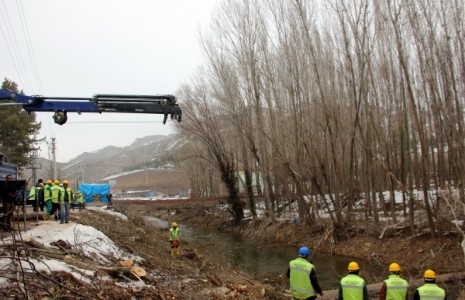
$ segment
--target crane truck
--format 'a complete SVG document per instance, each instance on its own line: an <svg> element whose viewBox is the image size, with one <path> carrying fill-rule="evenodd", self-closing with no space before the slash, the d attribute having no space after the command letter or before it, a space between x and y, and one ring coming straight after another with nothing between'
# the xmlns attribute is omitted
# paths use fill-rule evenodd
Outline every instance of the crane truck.
<svg viewBox="0 0 465 300"><path fill-rule="evenodd" d="M67 112L86 113L101 113L105 112L130 113L164 114L163 123L164 125L169 117L181 123L182 112L180 107L177 103L175 96L171 95L130 95L108 94L97 94L92 97L87 98L77 97L57 97L31 96L13 92L7 89L0 89L0 101L10 101L3 105L20 105L28 112L53 112L53 118L55 123L61 125L65 124L68 119Z"/></svg>

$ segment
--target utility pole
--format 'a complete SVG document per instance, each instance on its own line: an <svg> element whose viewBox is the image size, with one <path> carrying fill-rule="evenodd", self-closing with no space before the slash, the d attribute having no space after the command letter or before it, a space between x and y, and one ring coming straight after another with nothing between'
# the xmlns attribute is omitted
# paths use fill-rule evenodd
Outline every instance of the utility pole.
<svg viewBox="0 0 465 300"><path fill-rule="evenodd" d="M51 138L52 142L51 144L52 160L52 168L53 180L59 179L57 177L56 160L56 138Z"/></svg>
<svg viewBox="0 0 465 300"><path fill-rule="evenodd" d="M38 157L38 152L39 148L32 148L31 151L30 155L31 159L31 163L30 168L32 169L33 181L34 185L37 181L37 172L36 170L41 167L37 167L36 161Z"/></svg>
<svg viewBox="0 0 465 300"><path fill-rule="evenodd" d="M147 185L148 183L148 172L147 165L145 165L145 181Z"/></svg>

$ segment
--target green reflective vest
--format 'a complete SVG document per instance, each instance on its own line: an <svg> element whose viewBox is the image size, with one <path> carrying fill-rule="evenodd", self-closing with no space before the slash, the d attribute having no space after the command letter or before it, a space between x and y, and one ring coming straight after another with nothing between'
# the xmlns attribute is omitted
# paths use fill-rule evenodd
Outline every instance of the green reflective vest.
<svg viewBox="0 0 465 300"><path fill-rule="evenodd" d="M342 295L344 300L362 300L363 298L363 290L365 283L364 279L354 274L348 274L348 275L342 278L340 283L342 288Z"/></svg>
<svg viewBox="0 0 465 300"><path fill-rule="evenodd" d="M180 232L179 234L179 229L177 226L176 229L172 228L170 228L170 241L177 240L178 240Z"/></svg>
<svg viewBox="0 0 465 300"><path fill-rule="evenodd" d="M41 186L37 186L39 187L35 187L35 197L38 199L36 200L43 201L45 200L41 198L41 192L44 188Z"/></svg>
<svg viewBox="0 0 465 300"><path fill-rule="evenodd" d="M63 196L60 198L62 198L61 200L62 204L64 202L74 202L73 200L73 196L72 189L69 187L66 188L62 187Z"/></svg>
<svg viewBox="0 0 465 300"><path fill-rule="evenodd" d="M79 203L83 203L83 196L81 192L78 192L77 195L77 202Z"/></svg>
<svg viewBox="0 0 465 300"><path fill-rule="evenodd" d="M44 189L44 201L50 201L51 199L51 187L50 185L46 185Z"/></svg>
<svg viewBox="0 0 465 300"><path fill-rule="evenodd" d="M434 283L425 283L425 284L418 288L418 292L420 299L421 300L427 300L431 299L436 300L441 299L441 300L445 299L445 290L441 288Z"/></svg>
<svg viewBox="0 0 465 300"><path fill-rule="evenodd" d="M61 187L57 185L53 185L50 189L51 195L51 199L52 203L59 203L61 194Z"/></svg>
<svg viewBox="0 0 465 300"><path fill-rule="evenodd" d="M408 284L406 280L402 279L399 275L395 274L391 274L384 282L386 283L386 300L405 300L407 296L408 286Z"/></svg>
<svg viewBox="0 0 465 300"><path fill-rule="evenodd" d="M29 193L28 198L28 200L35 200L35 196L36 186L32 186Z"/></svg>
<svg viewBox="0 0 465 300"><path fill-rule="evenodd" d="M317 294L312 285L310 279L310 274L314 267L308 260L304 258L299 257L294 260L290 261L289 265L290 273L290 289L292 297L298 299L306 299L312 296L316 296Z"/></svg>

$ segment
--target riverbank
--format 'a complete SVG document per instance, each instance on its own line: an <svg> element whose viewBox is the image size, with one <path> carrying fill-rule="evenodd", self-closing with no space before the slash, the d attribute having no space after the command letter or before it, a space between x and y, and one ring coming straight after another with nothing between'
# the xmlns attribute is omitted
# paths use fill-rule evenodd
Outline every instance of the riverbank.
<svg viewBox="0 0 465 300"><path fill-rule="evenodd" d="M26 288L29 299L50 299L64 297L76 297L84 299L182 299L289 299L288 280L284 274L272 274L254 275L226 262L224 256L215 246L214 241L207 248L195 242L181 242L181 252L179 256L170 256L167 228L159 228L146 223L141 212L131 209L119 212L112 209L90 207L84 211L72 211L70 224L59 225L53 221L39 221L37 229L51 224L57 227L58 231L46 230L36 236L39 241L46 235L53 239L53 249L60 248L66 255L58 255L54 261L46 260L47 272L32 268L25 277L4 276L8 281L0 291L2 298L22 298ZM360 233L344 243L332 244L323 227L298 225L285 221L279 222L247 221L239 226L232 226L227 212L220 209L178 211L171 215L150 213L152 215L183 224L193 224L242 234L245 243L256 244L292 245L297 248L302 244L310 246L314 252L349 256L380 264L384 269L394 258L401 264L405 277L411 281L416 278L421 278L421 269L432 267L441 275L462 268L463 255L458 246L458 238L451 235L435 240L420 236L411 238L381 238ZM18 240L15 244L3 248L4 257L10 252L12 262L21 261L27 266L42 264L45 260L42 255L50 255L52 249L32 249L30 244ZM122 272L127 269L116 266L121 261L126 261L131 257L147 274L139 279L131 273ZM89 255L76 250L84 246L98 250L108 261L103 267L94 265L100 254ZM460 283L445 280L441 285L446 287L449 293L448 299L460 299L458 295ZM96 231L95 236L86 242L81 235L84 231L81 226L87 226L85 231ZM381 282L384 276L370 278L368 273L363 273L363 263L361 263L363 276L370 282ZM322 286L327 295L322 299L333 299L337 291L330 292L331 287ZM63 266L70 262L75 263L80 259L86 263L57 269L51 266L58 265ZM371 299L376 299L378 287L372 285ZM112 255L107 254L109 248L115 249ZM59 235L68 232L66 239ZM10 247L20 247L12 252ZM83 266L92 266L92 271ZM411 294L416 286L411 285Z"/></svg>
<svg viewBox="0 0 465 300"><path fill-rule="evenodd" d="M294 224L288 220L282 221L278 220L274 221L248 220L237 226L231 225L230 216L226 211L219 209L209 209L207 210L188 210L180 211L169 217L179 222L184 222L230 232L234 232L241 235L246 243L261 244L293 245L297 248L301 245L307 245L316 253L345 256L378 265L386 270L384 275L372 278L372 274L363 274L371 282L380 282L388 275L387 267L392 261L401 264L403 276L410 280L421 279L425 269L433 269L439 274L445 274L463 271L464 254L460 244L463 238L458 234L452 232L432 240L429 234L408 235L408 233L394 234L385 232L383 236L375 235L373 230L362 228L351 228L351 232L358 232L345 241L337 243L332 242L330 232L324 225L320 224L311 226ZM448 299L457 299L460 288L459 282L443 282L444 286L455 294ZM167 218L166 214L158 217Z"/></svg>
<svg viewBox="0 0 465 300"><path fill-rule="evenodd" d="M139 214L130 211L125 215L105 207L90 207L84 210L71 212L69 223L63 224L50 220L29 223L27 231L19 230L2 237L0 247L0 298L5 299L120 299L287 299L286 291L256 279L250 275L229 267L213 249L197 248L195 243L181 245L180 255L170 255L167 229L147 225Z"/></svg>

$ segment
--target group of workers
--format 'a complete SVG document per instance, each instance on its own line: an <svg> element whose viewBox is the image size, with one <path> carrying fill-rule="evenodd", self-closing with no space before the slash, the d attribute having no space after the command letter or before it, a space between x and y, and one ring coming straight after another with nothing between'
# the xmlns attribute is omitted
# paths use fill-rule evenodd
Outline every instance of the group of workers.
<svg viewBox="0 0 465 300"><path fill-rule="evenodd" d="M58 179L53 181L49 179L44 184L42 179L39 179L37 183L30 190L28 198L33 203L34 211L38 211L40 209L45 214L44 218L53 218L58 221L60 221L60 224L69 223L69 214L70 208L74 208L75 200L80 210L84 207L83 194L79 191L73 192L69 184L68 180L63 180L62 184Z"/></svg>
<svg viewBox="0 0 465 300"><path fill-rule="evenodd" d="M290 291L293 299L304 299L311 300L316 299L318 294L323 296L323 292L318 282L314 265L308 259L310 252L308 247L303 246L299 250L299 257L290 261L287 273L290 283ZM369 300L369 296L365 280L359 276L360 269L357 262L350 262L348 265L348 274L340 280L338 300ZM384 280L379 293L379 300L405 300L408 296L408 282L400 276L401 269L399 263L391 263L389 266L390 275ZM441 300L446 299L446 291L436 284L436 273L429 269L424 272L424 284L416 289L412 300L423 300L428 299Z"/></svg>

